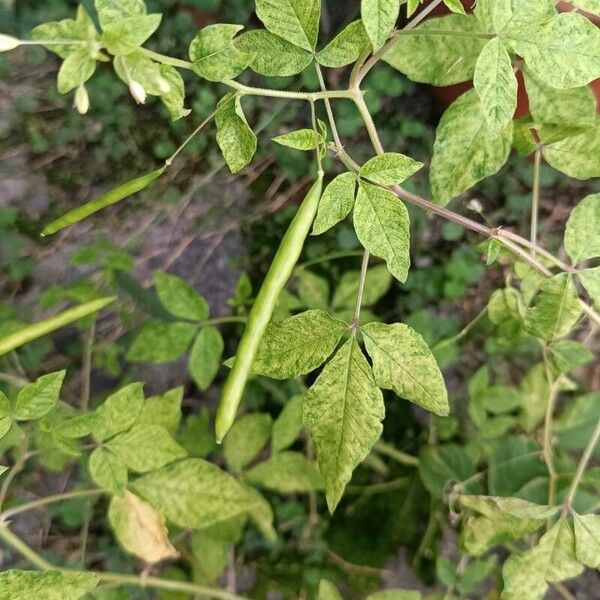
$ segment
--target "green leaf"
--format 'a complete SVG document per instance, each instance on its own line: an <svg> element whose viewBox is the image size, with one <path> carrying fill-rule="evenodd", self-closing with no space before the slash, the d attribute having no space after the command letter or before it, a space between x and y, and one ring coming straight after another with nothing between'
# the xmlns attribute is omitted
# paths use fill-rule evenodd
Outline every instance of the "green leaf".
<svg viewBox="0 0 600 600"><path fill-rule="evenodd" d="M95 5L102 28L105 28L113 22L124 18L139 17L146 14L146 8L144 0L95 0Z"/></svg>
<svg viewBox="0 0 600 600"><path fill-rule="evenodd" d="M214 24L201 29L190 45L189 52L190 58L193 63L193 70L200 76L211 81L219 82L234 79L251 63L251 57L241 50L234 40L235 35L244 28L240 25L228 24Z"/></svg>
<svg viewBox="0 0 600 600"><path fill-rule="evenodd" d="M578 367L586 364L594 360L594 354L589 349L579 342L572 340L560 340L548 346L548 353L553 365L559 372L565 374Z"/></svg>
<svg viewBox="0 0 600 600"><path fill-rule="evenodd" d="M328 508L333 511L341 499L345 485L350 479L354 468L366 457L381 434L382 428L381 422L385 412L382 394L375 383L371 369L355 339L351 338L340 349L324 369L306 395L304 401L304 422L314 441L321 474L325 485Z"/></svg>
<svg viewBox="0 0 600 600"><path fill-rule="evenodd" d="M142 476L131 484L132 490L147 501L170 521L183 528L201 529L210 525L228 520L236 516L250 513L262 507L264 500L245 488L230 475L220 469L215 465L201 459L187 459L172 464Z"/></svg>
<svg viewBox="0 0 600 600"><path fill-rule="evenodd" d="M600 417L600 392L596 392L583 395L571 400L555 421L554 431L561 448L569 450L583 450L591 436L596 423Z"/></svg>
<svg viewBox="0 0 600 600"><path fill-rule="evenodd" d="M198 329L197 324L182 322L172 322L168 323L155 321L148 321L143 326L128 351L127 358L131 361L141 361L155 363L169 362L178 358L187 351Z"/></svg>
<svg viewBox="0 0 600 600"><path fill-rule="evenodd" d="M145 189L164 172L165 166L161 168L135 179L131 180L112 189L93 200L76 208L48 224L41 233L42 237L53 234L83 220L105 208L112 205Z"/></svg>
<svg viewBox="0 0 600 600"><path fill-rule="evenodd" d="M512 555L505 563L503 567L504 590L502 596L505 600L518 600L541 599L545 593L548 583L560 581L578 576L583 570L583 566L578 562L575 556L575 540L571 527L565 518L561 518L540 540L539 544L521 555Z"/></svg>
<svg viewBox="0 0 600 600"><path fill-rule="evenodd" d="M0 573L0 600L7 600L61 600L79 600L94 589L100 582L100 578L97 574L72 571L46 571L42 572L36 571L6 570Z"/></svg>
<svg viewBox="0 0 600 600"><path fill-rule="evenodd" d="M390 589L373 593L367 596L365 600L422 600L423 597L420 591L412 590Z"/></svg>
<svg viewBox="0 0 600 600"><path fill-rule="evenodd" d="M570 0L572 5L586 11L596 15L600 15L600 0Z"/></svg>
<svg viewBox="0 0 600 600"><path fill-rule="evenodd" d="M404 155L397 153L386 153L372 158L362 165L359 172L359 176L369 180L374 183L387 186L401 183L410 177L424 166L424 164Z"/></svg>
<svg viewBox="0 0 600 600"><path fill-rule="evenodd" d="M9 416L0 417L0 440L2 440L10 431L12 427L12 420Z"/></svg>
<svg viewBox="0 0 600 600"><path fill-rule="evenodd" d="M491 135L476 90L471 90L461 96L446 110L437 128L430 174L430 183L435 202L442 206L472 187L476 183L498 172L507 160L511 147L512 127L510 123L500 136Z"/></svg>
<svg viewBox="0 0 600 600"><path fill-rule="evenodd" d="M189 358L188 368L191 376L198 388L204 391L211 385L220 367L221 363L224 344L222 336L219 330L213 327L203 327L195 340Z"/></svg>
<svg viewBox="0 0 600 600"><path fill-rule="evenodd" d="M18 395L14 406L13 415L16 420L33 420L41 418L57 406L59 399L60 390L67 371L63 370L58 372L53 373L42 376L33 383L28 385L21 389Z"/></svg>
<svg viewBox="0 0 600 600"><path fill-rule="evenodd" d="M164 307L173 315L180 318L196 321L202 321L207 319L209 315L209 309L206 300L201 296L184 280L178 277L170 275L158 270L154 275L154 279L158 295Z"/></svg>
<svg viewBox="0 0 600 600"><path fill-rule="evenodd" d="M518 498L491 496L476 496L464 495L460 497L460 502L464 507L474 511L492 519L498 518L502 515L509 516L517 519L545 521L551 518L559 512L559 506L540 505Z"/></svg>
<svg viewBox="0 0 600 600"><path fill-rule="evenodd" d="M0 390L0 417L10 416L11 412L11 407L10 402L7 396Z"/></svg>
<svg viewBox="0 0 600 600"><path fill-rule="evenodd" d="M535 24L546 20L557 14L555 8L556 1L552 0L537 0L533 3L528 0L478 0L474 12L476 16L488 30L498 33L502 32L510 24L515 25L531 23Z"/></svg>
<svg viewBox="0 0 600 600"><path fill-rule="evenodd" d="M86 47L75 51L69 54L62 64L58 74L57 85L59 93L66 94L72 90L82 85L90 79L94 73L96 67L96 63L95 59L91 58Z"/></svg>
<svg viewBox="0 0 600 600"><path fill-rule="evenodd" d="M585 269L577 274L582 284L590 296L595 306L600 307L600 267L594 267L596 268Z"/></svg>
<svg viewBox="0 0 600 600"><path fill-rule="evenodd" d="M400 5L399 0L361 0L361 18L368 36L371 41L374 51L378 50L384 45L394 28L399 15Z"/></svg>
<svg viewBox="0 0 600 600"><path fill-rule="evenodd" d="M321 579L319 583L318 594L317 600L344 600L335 585L329 581L325 579Z"/></svg>
<svg viewBox="0 0 600 600"><path fill-rule="evenodd" d="M566 224L565 236L564 241L565 249L574 263L600 256L600 193L588 196L578 203L571 212Z"/></svg>
<svg viewBox="0 0 600 600"><path fill-rule="evenodd" d="M513 70L512 60L500 38L494 38L488 42L482 51L477 61L474 74L474 86L479 96L481 103L481 110L486 118L490 134L494 137L500 135L512 119L517 107L517 80Z"/></svg>
<svg viewBox="0 0 600 600"><path fill-rule="evenodd" d="M236 173L249 164L256 151L257 145L257 140L255 135L249 127L242 109L240 99L237 95L230 93L222 98L218 104L215 120L217 128L217 141L225 159L232 173Z"/></svg>
<svg viewBox="0 0 600 600"><path fill-rule="evenodd" d="M165 560L176 558L180 555L169 541L164 517L157 512L148 504L130 492L126 491L123 497L114 496L111 500L108 511L108 519L117 539L122 547L129 553L139 557L147 564L153 564Z"/></svg>
<svg viewBox="0 0 600 600"><path fill-rule="evenodd" d="M101 442L129 429L133 424L141 413L144 401L143 388L141 383L132 383L122 388L108 397L96 411L96 420L93 432L95 439Z"/></svg>
<svg viewBox="0 0 600 600"><path fill-rule="evenodd" d="M589 19L579 14L573 12L560 14L546 21L525 23L518 21L511 23L504 33L516 54L524 58L527 68L550 87L564 89L584 86L600 76L600 31Z"/></svg>
<svg viewBox="0 0 600 600"><path fill-rule="evenodd" d="M315 220L313 224L312 235L319 235L323 233L345 218L352 209L354 202L356 186L356 176L352 173L348 172L337 176L325 189L320 201L318 211Z"/></svg>
<svg viewBox="0 0 600 600"><path fill-rule="evenodd" d="M432 352L420 334L404 324L387 325L380 323L371 323L362 327L366 348L373 362L373 368L376 384L383 388L393 390L397 395L439 415L446 416L449 412L448 398L443 378Z"/></svg>
<svg viewBox="0 0 600 600"><path fill-rule="evenodd" d="M235 471L241 471L247 464L253 460L260 451L266 444L271 434L272 426L272 420L270 415L262 413L254 413L245 416L235 422L225 439L223 447L224 455L228 465Z"/></svg>
<svg viewBox="0 0 600 600"><path fill-rule="evenodd" d="M540 286L538 294L533 305L527 309L524 324L526 329L535 336L550 341L563 337L569 333L578 321L582 313L581 303L571 276L567 273L561 273L543 281Z"/></svg>
<svg viewBox="0 0 600 600"><path fill-rule="evenodd" d="M486 31L474 16L449 15L444 17L427 19L407 35L401 35L391 49L384 55L383 60L415 81L440 86L446 86L471 80L474 75L475 66L478 58L487 41Z"/></svg>
<svg viewBox="0 0 600 600"><path fill-rule="evenodd" d="M252 369L253 373L264 375L277 379L286 379L309 373L319 367L334 351L347 328L346 323L330 316L327 312L320 310L310 310L284 320L269 324L259 346Z"/></svg>
<svg viewBox="0 0 600 600"><path fill-rule="evenodd" d="M348 25L332 40L322 50L317 53L317 60L322 66L333 68L339 68L356 62L361 55L372 47L368 36L364 26L362 20L356 20Z"/></svg>
<svg viewBox="0 0 600 600"><path fill-rule="evenodd" d="M454 13L465 15L466 13L464 8L460 1L461 0L444 0L444 4Z"/></svg>
<svg viewBox="0 0 600 600"><path fill-rule="evenodd" d="M115 436L106 444L106 448L112 452L128 469L137 473L143 473L160 468L174 461L186 456L185 450L175 442L166 429L157 425L135 425L128 431Z"/></svg>
<svg viewBox="0 0 600 600"><path fill-rule="evenodd" d="M385 265L378 265L368 269L365 282L362 305L366 307L374 305L379 300L387 293L392 283L392 276ZM333 309L354 309L360 281L360 271L347 271L342 275L336 288L332 302Z"/></svg>
<svg viewBox="0 0 600 600"><path fill-rule="evenodd" d="M32 40L47 41L54 42L45 46L46 49L65 59L72 53L82 49L82 48L95 43L97 36L97 31L92 21L83 7L79 5L76 19L68 19L57 21L44 23L34 28L31 33Z"/></svg>
<svg viewBox="0 0 600 600"><path fill-rule="evenodd" d="M302 269L297 272L298 286L298 294L301 302L300 307L304 305L310 308L325 308L328 306L330 293L329 284L325 278L321 277L306 269ZM291 307L294 309L297 307Z"/></svg>
<svg viewBox="0 0 600 600"><path fill-rule="evenodd" d="M162 75L161 64L150 59L140 50L136 50L126 55L120 55L116 57L113 62L115 71L119 78L128 86L131 92L133 82L142 88L145 94L157 96L161 96L170 92L170 86L168 82ZM138 98L136 93L134 97L138 103L143 103L146 98Z"/></svg>
<svg viewBox="0 0 600 600"><path fill-rule="evenodd" d="M125 491L128 479L126 466L112 452L100 447L94 450L90 456L89 461L89 468L90 474L94 482L101 488L118 495L122 495Z"/></svg>
<svg viewBox="0 0 600 600"><path fill-rule="evenodd" d="M159 27L163 16L159 14L152 14L150 15L138 15L130 17L120 18L109 23L103 26L103 33L100 38L101 42L106 48L108 52L116 56L129 54L136 50L146 42Z"/></svg>
<svg viewBox="0 0 600 600"><path fill-rule="evenodd" d="M581 515L574 514L574 528L577 559L584 565L592 569L596 569L600 568L600 515L593 514Z"/></svg>
<svg viewBox="0 0 600 600"><path fill-rule="evenodd" d="M268 30L299 47L310 52L315 51L319 30L321 0L256 0L256 14Z"/></svg>
<svg viewBox="0 0 600 600"><path fill-rule="evenodd" d="M359 189L354 208L354 225L356 233L362 245L372 254L384 259L392 275L402 282L406 281L410 265L410 224L408 212L403 202L390 192L382 188L366 183L361 183Z"/></svg>
<svg viewBox="0 0 600 600"><path fill-rule="evenodd" d="M278 452L288 447L294 443L298 437L302 429L302 400L301 396L295 396L288 400L278 417L273 424L272 431L272 448L273 452Z"/></svg>
<svg viewBox="0 0 600 600"><path fill-rule="evenodd" d="M573 135L569 135L551 143L544 145L543 150L543 155L547 162L554 168L573 178L584 180L600 176L600 165L595 158L600 152L600 126L596 125L582 132L576 131Z"/></svg>
<svg viewBox="0 0 600 600"><path fill-rule="evenodd" d="M182 386L168 391L162 395L148 398L144 403L140 414L136 421L137 424L152 425L158 425L162 427L172 434L175 434L179 426L181 418L181 407L184 391Z"/></svg>
<svg viewBox="0 0 600 600"><path fill-rule="evenodd" d="M452 444L434 447L423 446L419 455L419 476L426 489L436 498L442 498L449 482L463 482L471 478L476 472L476 464L467 448Z"/></svg>
<svg viewBox="0 0 600 600"><path fill-rule="evenodd" d="M166 93L161 94L160 99L167 109L173 121L186 117L192 112L184 107L185 97L185 90L183 78L175 68L168 65L160 65L160 74L170 87L170 91Z"/></svg>
<svg viewBox="0 0 600 600"><path fill-rule="evenodd" d="M250 482L266 489L284 494L308 492L314 490L321 489L322 483L318 470L301 453L288 451L275 454L266 461L259 464L246 473L246 478Z"/></svg>
<svg viewBox="0 0 600 600"><path fill-rule="evenodd" d="M318 132L313 129L302 129L275 137L272 140L281 145L295 149L306 151L315 149L323 142L323 138Z"/></svg>
<svg viewBox="0 0 600 600"><path fill-rule="evenodd" d="M304 71L313 59L311 54L282 38L266 30L255 30L241 34L235 41L238 48L250 58L249 67L257 73L266 76L292 76Z"/></svg>
<svg viewBox="0 0 600 600"><path fill-rule="evenodd" d="M536 124L568 125L578 127L588 127L594 124L596 113L596 100L590 87L586 86L564 90L557 90L545 84L526 68L524 75L530 110Z"/></svg>

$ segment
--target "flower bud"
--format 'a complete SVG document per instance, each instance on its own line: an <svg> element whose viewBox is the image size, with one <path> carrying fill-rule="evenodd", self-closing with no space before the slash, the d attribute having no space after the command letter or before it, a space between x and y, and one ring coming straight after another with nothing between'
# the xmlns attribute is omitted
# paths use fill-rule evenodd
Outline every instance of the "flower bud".
<svg viewBox="0 0 600 600"><path fill-rule="evenodd" d="M89 95L85 86L86 85L81 84L77 89L75 93L74 105L78 112L83 115L87 113L89 109L90 103Z"/></svg>
<svg viewBox="0 0 600 600"><path fill-rule="evenodd" d="M8 51L12 50L16 48L21 44L20 40L14 37L3 34L0 34L0 52Z"/></svg>
<svg viewBox="0 0 600 600"><path fill-rule="evenodd" d="M472 199L468 202L467 206L468 210L478 213L484 212L483 211L483 206L481 202L477 199Z"/></svg>
<svg viewBox="0 0 600 600"><path fill-rule="evenodd" d="M134 99L138 104L144 104L146 99L146 93L142 85L138 82L134 80L130 80L129 84L129 88L130 92Z"/></svg>
<svg viewBox="0 0 600 600"><path fill-rule="evenodd" d="M168 81L164 78L163 77L159 77L157 81L157 84L159 89L162 94L166 94L170 92L171 90L171 86Z"/></svg>

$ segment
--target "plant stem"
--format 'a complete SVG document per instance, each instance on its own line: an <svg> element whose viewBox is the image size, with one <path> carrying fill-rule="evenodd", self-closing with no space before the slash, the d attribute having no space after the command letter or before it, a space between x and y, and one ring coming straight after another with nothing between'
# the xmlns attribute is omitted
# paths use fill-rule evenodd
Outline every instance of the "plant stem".
<svg viewBox="0 0 600 600"><path fill-rule="evenodd" d="M392 445L381 440L379 440L374 446L374 450L379 453L385 455L399 463L406 466L415 467L419 465L419 460L418 458L398 450Z"/></svg>
<svg viewBox="0 0 600 600"><path fill-rule="evenodd" d="M244 95L258 96L265 97L283 98L308 101L316 101L326 99L341 98L352 99L354 95L352 91L348 90L317 92L300 92L262 88L248 86L232 80L222 82Z"/></svg>
<svg viewBox="0 0 600 600"><path fill-rule="evenodd" d="M19 553L25 558L34 566L42 570L53 570L54 566L37 553L31 548L20 538L10 531L10 530L6 524L0 524L0 539Z"/></svg>
<svg viewBox="0 0 600 600"><path fill-rule="evenodd" d="M332 108L329 98L323 98L329 123L332 133L335 144L341 147L342 145L341 138L340 138ZM319 64L315 60L315 67L320 86L322 93L327 91L325 82L322 70Z"/></svg>
<svg viewBox="0 0 600 600"><path fill-rule="evenodd" d="M0 381L4 381L8 383L17 387L24 387L30 383L29 381L21 377L13 375L6 373L0 373Z"/></svg>
<svg viewBox="0 0 600 600"><path fill-rule="evenodd" d="M318 127L317 122L315 102L310 100L311 117L312 125L314 131L318 133ZM317 170L320 174L323 170L321 151L321 145L319 144L315 150L315 156L317 164Z"/></svg>
<svg viewBox="0 0 600 600"><path fill-rule="evenodd" d="M554 465L552 432L553 426L553 418L560 385L561 375L555 381L552 378L546 351L544 347L544 361L546 369L546 373L549 389L549 393L545 415L543 435L543 456L549 475L549 481L548 504L553 505L555 501L557 473Z"/></svg>
<svg viewBox="0 0 600 600"><path fill-rule="evenodd" d="M224 317L220 317L207 320L200 323L200 326L204 326L215 325L230 323L246 323L247 319L245 317L235 316L228 316Z"/></svg>
<svg viewBox="0 0 600 600"><path fill-rule="evenodd" d="M540 146L538 146L535 152L533 178L532 200L531 213L530 235L531 247L531 253L535 257L537 242L538 223L539 209L540 190L541 164L542 151Z"/></svg>
<svg viewBox="0 0 600 600"><path fill-rule="evenodd" d="M304 262L300 264L296 267L296 273L304 269L314 265L338 259L356 257L363 256L363 252L359 250L355 250L351 251L340 251L329 253L324 255Z"/></svg>
<svg viewBox="0 0 600 600"><path fill-rule="evenodd" d="M212 121L216 114L216 110L206 118L190 135L165 162L166 166L170 166L175 159L185 148L189 143L206 125Z"/></svg>
<svg viewBox="0 0 600 600"><path fill-rule="evenodd" d="M354 335L359 327L360 315L363 297L370 256L369 252L365 250L362 261L359 284L354 314L351 326Z"/></svg>
<svg viewBox="0 0 600 600"><path fill-rule="evenodd" d="M155 52L145 48L140 48L141 52L147 57L158 62L169 65L179 68L190 70L193 68L193 63L191 62L179 59Z"/></svg>
<svg viewBox="0 0 600 600"><path fill-rule="evenodd" d="M449 338L442 340L433 346L432 351L434 352L438 351L443 348L459 341L468 335L470 332L483 317L487 314L488 308L486 305L461 331L457 334Z"/></svg>
<svg viewBox="0 0 600 600"><path fill-rule="evenodd" d="M16 515L52 504L73 499L82 498L88 498L100 495L104 492L98 489L99 490L83 490L73 491L46 497L31 501L8 509L0 514L0 521L6 522Z"/></svg>
<svg viewBox="0 0 600 600"><path fill-rule="evenodd" d="M588 443L582 456L564 504L564 508L566 511L570 511L578 488L584 475L592 455L598 442L600 439L600 418L597 422L595 429Z"/></svg>
<svg viewBox="0 0 600 600"><path fill-rule="evenodd" d="M14 478L22 471L28 457L27 448L27 438L23 432L19 448L18 455L13 466L6 476L0 489L0 510L2 510L5 501L10 487Z"/></svg>
<svg viewBox="0 0 600 600"><path fill-rule="evenodd" d="M83 412L87 411L89 402L91 385L92 355L93 351L93 347L96 329L96 321L95 318L90 327L85 334L84 343L82 367L82 379L81 388L80 407Z"/></svg>

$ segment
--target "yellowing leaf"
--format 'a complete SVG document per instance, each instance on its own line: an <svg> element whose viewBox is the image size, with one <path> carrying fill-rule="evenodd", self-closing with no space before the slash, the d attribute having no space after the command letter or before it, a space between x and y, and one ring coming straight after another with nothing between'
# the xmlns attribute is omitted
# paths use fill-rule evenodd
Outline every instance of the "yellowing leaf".
<svg viewBox="0 0 600 600"><path fill-rule="evenodd" d="M100 578L97 574L72 571L35 571L5 570L0 575L0 600L32 600L36 599L51 600L79 600L90 592L98 585Z"/></svg>
<svg viewBox="0 0 600 600"><path fill-rule="evenodd" d="M600 193L588 196L579 202L571 212L566 225L564 244L567 252L573 261L575 263L600 256Z"/></svg>
<svg viewBox="0 0 600 600"><path fill-rule="evenodd" d="M593 514L582 515L574 515L574 528L576 544L576 554L579 561L583 564L592 569L596 569L600 568L600 515Z"/></svg>
<svg viewBox="0 0 600 600"><path fill-rule="evenodd" d="M387 40L394 27L399 15L400 4L399 0L361 0L361 18L369 38L375 51L379 50Z"/></svg>
<svg viewBox="0 0 600 600"><path fill-rule="evenodd" d="M305 50L313 51L316 45L319 29L321 0L256 0L256 14L268 30L284 39Z"/></svg>

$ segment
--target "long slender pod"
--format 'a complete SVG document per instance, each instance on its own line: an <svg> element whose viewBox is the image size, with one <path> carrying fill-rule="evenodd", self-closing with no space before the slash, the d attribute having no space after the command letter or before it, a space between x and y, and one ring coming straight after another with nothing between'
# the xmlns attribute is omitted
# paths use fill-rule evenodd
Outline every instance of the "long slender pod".
<svg viewBox="0 0 600 600"><path fill-rule="evenodd" d="M318 178L307 194L284 236L248 317L246 327L238 347L233 366L224 386L216 417L216 437L219 444L233 424L245 388L257 350L266 328L272 317L278 297L289 279L298 260L316 214L323 187L323 173L320 171Z"/></svg>

